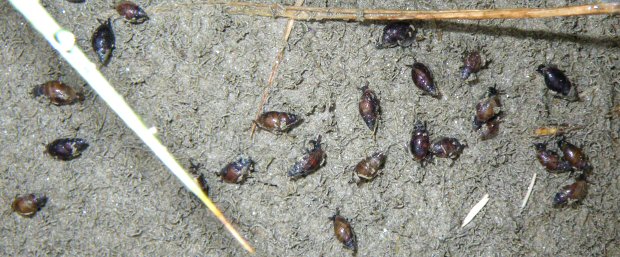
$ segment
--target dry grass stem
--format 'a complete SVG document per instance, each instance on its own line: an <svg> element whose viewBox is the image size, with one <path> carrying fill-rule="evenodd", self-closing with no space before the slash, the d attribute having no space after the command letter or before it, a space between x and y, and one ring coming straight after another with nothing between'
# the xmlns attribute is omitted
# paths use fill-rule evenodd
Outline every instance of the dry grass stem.
<svg viewBox="0 0 620 257"><path fill-rule="evenodd" d="M366 9L330 8L318 7L286 6L275 4L266 4L239 2L222 3L226 12L230 14L235 14L281 18L286 18L298 20L335 20L354 21L377 20L385 21L392 20L445 20L452 19L473 20L496 19L520 19L543 18L571 16L598 15L620 14L620 3L602 3L586 5L549 8L523 8L501 9L477 10L448 10L426 11L404 10Z"/></svg>

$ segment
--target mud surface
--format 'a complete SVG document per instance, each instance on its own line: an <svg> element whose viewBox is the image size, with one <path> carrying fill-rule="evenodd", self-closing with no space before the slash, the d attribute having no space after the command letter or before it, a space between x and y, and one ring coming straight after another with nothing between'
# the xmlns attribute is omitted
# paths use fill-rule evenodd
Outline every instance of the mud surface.
<svg viewBox="0 0 620 257"><path fill-rule="evenodd" d="M157 126L161 140L186 167L191 159L204 164L212 198L255 247L259 256L351 256L334 237L329 217L337 211L350 220L359 240L359 256L515 256L530 255L555 256L620 256L619 114L608 114L620 101L620 19L606 16L549 19L461 22L416 22L418 42L409 48L374 49L384 24L341 22L296 22L265 110L289 111L302 115L305 121L286 137L260 131L250 140L250 127L280 45L286 19L226 15L222 7L196 4L155 13L186 1L151 1L143 4L152 19L142 25L131 25L119 19L112 21L118 44L111 62L102 72L150 126ZM7 2L0 3L1 16L0 119L0 256L69 255L179 256L237 256L245 254L214 217L158 162L138 139ZM556 139L531 137L536 126L564 123L582 127L567 134L569 141L583 147L594 168L587 197L580 205L559 209L550 207L554 193L574 180L567 174L550 174L536 161L533 143ZM117 18L108 0L75 4L59 1L42 1L59 23L75 33L80 46L95 60L89 39L100 19ZM438 159L423 168L411 158L405 149L415 120L426 121L432 138L454 136L470 145L457 161ZM505 1L407 3L403 1L307 1L307 6L425 9L567 6L565 1L531 1L526 5ZM473 108L488 87L501 89L505 115L497 138L481 142L471 128ZM85 91L86 99L82 104L60 107L30 97L32 86L58 78ZM535 67L545 63L557 64L579 88L582 102L569 103L549 95ZM293 182L285 174L319 133L328 157L326 166L307 177ZM367 83L379 94L384 114L375 141L358 113L359 88ZM222 184L213 173L242 154L254 157L259 171L243 185ZM45 144L61 137L82 137L92 144L82 157L68 162L56 161L43 153ZM375 181L359 186L350 183L353 165L378 149L388 152L386 167ZM409 65L416 61L425 63L433 73L443 96L440 100L421 95L411 82ZM9 206L15 194L42 193L50 199L41 212L29 219L13 214ZM490 64L474 81L462 82L459 77L464 51L482 48ZM489 203L468 226L460 228L463 217L486 193L490 195ZM534 173L539 177L527 207L521 212L520 204Z"/></svg>

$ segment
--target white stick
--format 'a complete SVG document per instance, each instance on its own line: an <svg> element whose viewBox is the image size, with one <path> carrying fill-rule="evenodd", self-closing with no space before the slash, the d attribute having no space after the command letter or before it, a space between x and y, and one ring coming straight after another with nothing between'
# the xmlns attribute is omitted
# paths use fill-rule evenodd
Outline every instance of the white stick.
<svg viewBox="0 0 620 257"><path fill-rule="evenodd" d="M238 241L250 252L254 252L254 250L233 227L193 179L193 176L183 169L175 159L154 135L152 130L148 129L141 119L116 91L97 69L95 64L89 61L80 48L75 45L75 36L71 32L60 27L57 23L41 5L38 0L9 0L13 5L31 24L59 53L88 83L106 103L137 135L185 186L189 190L202 200L202 201L226 227L233 236Z"/></svg>
<svg viewBox="0 0 620 257"><path fill-rule="evenodd" d="M537 175L535 172L532 178L531 182L529 186L526 194L521 205L521 211L524 209L528 201L531 194L536 181Z"/></svg>
<svg viewBox="0 0 620 257"><path fill-rule="evenodd" d="M489 200L489 194L485 194L483 198L472 208L465 218L462 224L461 228L467 225L482 209L488 202Z"/></svg>

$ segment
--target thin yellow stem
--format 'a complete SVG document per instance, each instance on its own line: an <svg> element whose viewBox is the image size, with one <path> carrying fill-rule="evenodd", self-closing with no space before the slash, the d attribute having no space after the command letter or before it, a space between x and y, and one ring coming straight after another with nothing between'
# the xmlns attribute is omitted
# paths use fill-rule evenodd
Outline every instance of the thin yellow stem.
<svg viewBox="0 0 620 257"><path fill-rule="evenodd" d="M558 17L592 15L608 15L620 13L620 3L603 3L586 5L550 8L524 8L502 9L476 10L451 10L423 11L372 9L325 8L321 7L293 6L286 6L275 4L264 4L240 2L233 2L223 4L225 11L230 14L236 14L256 16L262 16L278 18L286 18L298 20L342 20L349 21L380 20L440 20L455 19L472 20L495 19L525 19Z"/></svg>
<svg viewBox="0 0 620 257"><path fill-rule="evenodd" d="M242 246L246 250L251 253L255 253L255 249L247 242L233 226L225 217L219 209L204 192L201 188L197 191L191 190L194 194L196 194L199 198L207 207L214 215L226 228L231 234ZM199 186L196 182L196 186L200 187Z"/></svg>

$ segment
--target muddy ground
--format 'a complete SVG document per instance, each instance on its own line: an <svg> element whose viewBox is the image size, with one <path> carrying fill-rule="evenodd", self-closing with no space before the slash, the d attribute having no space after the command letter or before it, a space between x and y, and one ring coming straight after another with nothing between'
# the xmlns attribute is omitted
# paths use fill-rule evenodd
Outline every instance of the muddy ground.
<svg viewBox="0 0 620 257"><path fill-rule="evenodd" d="M306 120L286 137L262 131L250 139L250 128L279 47L286 19L227 15L222 7L198 4L156 12L186 1L152 1L141 3L152 17L146 24L132 25L118 19L113 22L118 44L112 60L103 73L149 125L157 126L162 141L185 167L193 160L204 164L212 198L255 247L259 256L351 256L334 237L329 217L338 210L351 221L359 241L358 256L524 256L620 256L620 180L618 175L620 116L608 113L620 102L620 19L616 16L579 17L535 20L415 22L419 40L413 47L376 50L374 44L382 30L382 23L324 22L296 22L265 109L298 113ZM0 4L2 30L0 116L0 256L66 255L187 256L237 256L245 254L207 209L179 183L73 71L6 1ZM555 142L554 138L534 138L531 131L538 126L564 123L582 127L567 134L568 140L583 147L594 168L587 197L581 204L561 209L551 208L553 194L574 179L568 174L549 174L536 162L533 142ZM111 9L112 1L86 1L85 5L50 0L42 2L61 25L75 32L79 44L95 61L89 40L100 19L118 18ZM426 121L432 138L449 135L469 144L458 161L439 159L423 168L405 150L415 120ZM406 1L306 1L307 6L418 9L548 7L569 5L564 1L532 1L516 4L511 1L479 1L473 4L438 1L411 4ZM496 139L481 142L470 128L473 108L488 87L496 85L501 91L506 114ZM82 104L58 107L28 95L34 85L58 78L85 91L87 98ZM571 103L547 95L542 77L534 69L545 62L559 66L579 88L583 101ZM317 135L322 135L328 157L326 166L308 177L292 182L285 174ZM384 114L375 141L356 110L361 87L367 83L379 94ZM350 183L352 168L359 160L377 150L385 150L389 157L382 175L361 187ZM45 144L61 137L82 137L92 144L81 158L68 162L56 161L43 153ZM251 156L257 163L258 172L243 185L223 184L213 173L242 154ZM430 68L443 95L440 100L421 95L411 82L409 65L418 60ZM10 204L15 195L32 192L46 195L50 202L30 220L11 213ZM462 82L458 76L464 51L481 48L491 63L474 81ZM490 194L490 202L468 226L460 228L464 215L486 194ZM528 205L521 211L521 202L533 173L539 176ZM568 1L572 6L584 1Z"/></svg>

